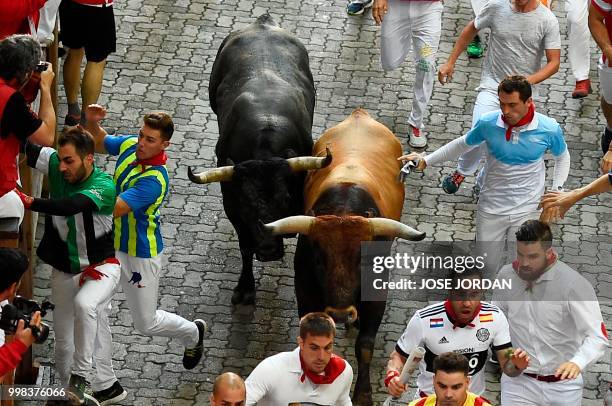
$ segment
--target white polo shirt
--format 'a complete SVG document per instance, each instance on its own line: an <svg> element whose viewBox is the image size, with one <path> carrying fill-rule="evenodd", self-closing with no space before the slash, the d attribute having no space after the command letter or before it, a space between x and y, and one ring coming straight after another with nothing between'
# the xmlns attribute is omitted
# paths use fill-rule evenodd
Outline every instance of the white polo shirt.
<svg viewBox="0 0 612 406"><path fill-rule="evenodd" d="M505 313L508 319L512 341L515 346L523 349L532 357L526 372L542 375L553 375L561 364L568 361L575 362L583 371L589 364L604 356L608 343L607 333L595 292L591 284L580 274L561 261L557 260L529 289L527 282L520 279L510 263L503 267L496 278L512 279L512 290L498 290L494 298L496 303Z"/></svg>
<svg viewBox="0 0 612 406"><path fill-rule="evenodd" d="M301 366L300 357L300 351L299 347L293 351L280 353L264 359L252 372L246 380L247 405L272 406L286 406L292 403L305 403L324 406L339 405L351 406L350 392L353 374L350 364L344 360L346 366L343 372L336 378L332 384L315 385L307 377L302 382L301 378L304 373Z"/></svg>
<svg viewBox="0 0 612 406"><path fill-rule="evenodd" d="M419 374L417 378L418 390L430 395L434 393L433 382L433 360L439 355L446 352L452 352L464 355L468 359L470 382L469 391L481 395L485 390L484 369L487 359L488 350L491 345L495 351L512 348L507 319L498 307L486 302L481 302L481 307L472 321L463 327L456 326L451 313L449 301L428 306L416 312L409 322L404 332L396 344L396 351L406 358L414 347L423 346L427 352L419 365Z"/></svg>

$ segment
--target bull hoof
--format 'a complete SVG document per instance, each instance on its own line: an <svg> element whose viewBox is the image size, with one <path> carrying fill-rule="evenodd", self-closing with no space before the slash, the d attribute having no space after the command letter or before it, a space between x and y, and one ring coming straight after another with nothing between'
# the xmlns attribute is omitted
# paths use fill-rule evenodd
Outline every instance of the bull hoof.
<svg viewBox="0 0 612 406"><path fill-rule="evenodd" d="M364 393L354 394L352 401L353 405L364 406L373 406L372 396L372 392L366 392Z"/></svg>
<svg viewBox="0 0 612 406"><path fill-rule="evenodd" d="M232 296L231 301L232 305L237 305L241 304L246 305L253 305L255 302L255 295L256 297L255 291L247 291L235 290Z"/></svg>

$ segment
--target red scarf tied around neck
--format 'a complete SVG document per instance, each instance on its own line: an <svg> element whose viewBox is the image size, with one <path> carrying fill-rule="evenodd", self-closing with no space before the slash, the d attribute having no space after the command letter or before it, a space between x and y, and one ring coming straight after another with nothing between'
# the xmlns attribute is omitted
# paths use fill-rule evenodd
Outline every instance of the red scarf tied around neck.
<svg viewBox="0 0 612 406"><path fill-rule="evenodd" d="M509 124L503 114L501 116L504 123L508 125L505 135L506 141L510 141L512 133L513 128L520 127L529 124L533 120L535 113L535 104L532 102L529 106L528 112L526 114L519 122L514 125Z"/></svg>
<svg viewBox="0 0 612 406"><path fill-rule="evenodd" d="M137 159L128 165L134 166L141 165L142 165L144 171L144 166L160 166L165 164L167 160L167 156L163 150L161 152L154 156L150 158L141 160Z"/></svg>
<svg viewBox="0 0 612 406"><path fill-rule="evenodd" d="M299 380L303 383L306 377L314 384L318 385L323 384L330 384L346 369L346 363L342 358L334 354L332 354L331 358L324 370L324 374L320 375L308 370L300 353L300 362L303 373Z"/></svg>

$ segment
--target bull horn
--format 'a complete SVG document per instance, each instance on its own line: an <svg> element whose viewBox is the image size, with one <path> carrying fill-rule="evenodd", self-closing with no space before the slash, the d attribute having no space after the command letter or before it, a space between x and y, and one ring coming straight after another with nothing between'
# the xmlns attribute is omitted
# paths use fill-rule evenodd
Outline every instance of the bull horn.
<svg viewBox="0 0 612 406"><path fill-rule="evenodd" d="M319 169L323 168L327 166L331 163L332 159L332 155L330 149L326 148L326 157L302 157L290 158L286 160L290 167L294 172Z"/></svg>
<svg viewBox="0 0 612 406"><path fill-rule="evenodd" d="M293 234L298 233L304 235L308 235L312 226L315 221L315 217L300 215L288 217L263 225L265 231L273 235Z"/></svg>
<svg viewBox="0 0 612 406"><path fill-rule="evenodd" d="M425 238L426 234L400 222L395 220L384 218L371 218L369 221L372 231L372 236L378 236L397 237L413 241L419 241Z"/></svg>
<svg viewBox="0 0 612 406"><path fill-rule="evenodd" d="M205 171L197 174L193 174L191 167L188 167L188 176L191 181L195 183L202 184L225 181L229 181L232 179L234 168L233 170L233 166L224 166Z"/></svg>

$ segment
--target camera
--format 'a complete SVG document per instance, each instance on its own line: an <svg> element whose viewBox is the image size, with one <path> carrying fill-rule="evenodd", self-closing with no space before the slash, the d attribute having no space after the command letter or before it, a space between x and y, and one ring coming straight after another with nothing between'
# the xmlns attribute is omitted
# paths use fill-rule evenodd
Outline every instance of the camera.
<svg viewBox="0 0 612 406"><path fill-rule="evenodd" d="M46 70L48 65L48 63L46 62L40 62L36 65L35 70L37 72L42 72Z"/></svg>
<svg viewBox="0 0 612 406"><path fill-rule="evenodd" d="M2 312L0 316L0 328L10 335L16 333L19 320L24 320L24 328L31 328L36 343L41 344L48 338L49 332L49 326L41 322L40 327L30 326L31 319L34 312L39 311L41 314L41 318L45 316L48 310L53 310L55 305L48 301L44 301L40 306L36 301L30 300L20 296L16 296L12 303L7 304L2 307Z"/></svg>

